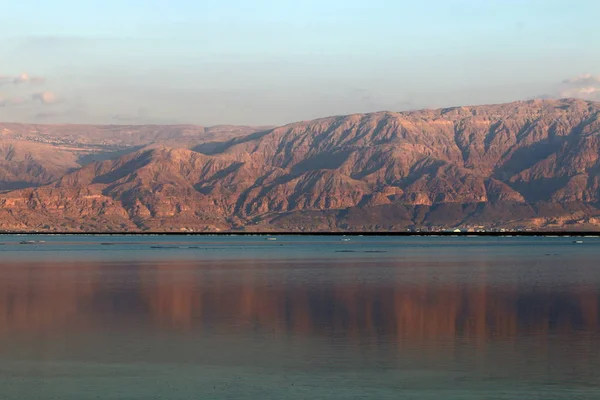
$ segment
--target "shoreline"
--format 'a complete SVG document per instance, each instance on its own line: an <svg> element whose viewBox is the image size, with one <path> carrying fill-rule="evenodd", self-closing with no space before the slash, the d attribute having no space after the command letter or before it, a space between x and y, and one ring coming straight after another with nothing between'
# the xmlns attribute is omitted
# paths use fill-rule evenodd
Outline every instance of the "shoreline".
<svg viewBox="0 0 600 400"><path fill-rule="evenodd" d="M99 232L47 232L37 231L33 232L29 231L1 231L0 236L111 236L198 236L202 237L215 236L256 236L260 237L273 236L352 236L356 237L361 236L391 236L396 237L400 236L429 237L546 237L600 237L600 231L533 231L521 232L517 231L495 232L209 232Z"/></svg>

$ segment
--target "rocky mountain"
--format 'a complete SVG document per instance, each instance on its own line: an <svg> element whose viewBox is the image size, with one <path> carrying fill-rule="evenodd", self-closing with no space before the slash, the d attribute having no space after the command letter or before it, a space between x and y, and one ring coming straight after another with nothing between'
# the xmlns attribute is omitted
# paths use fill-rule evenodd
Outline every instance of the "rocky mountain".
<svg viewBox="0 0 600 400"><path fill-rule="evenodd" d="M0 230L54 230L87 231L91 230L174 231L282 230L291 231L351 230L372 231L456 228L591 229L600 226L600 103L564 99L398 113L386 112L326 118L258 131L228 139L182 146L159 142L112 160L96 161L65 174L48 185L11 191L0 196Z"/></svg>
<svg viewBox="0 0 600 400"><path fill-rule="evenodd" d="M179 147L193 147L208 141L229 139L241 135L245 135L266 128L238 126L226 126L204 127L184 125L170 126L129 126L61 125L40 125L0 123L0 191L38 186L52 182L66 174L92 162L115 158L157 143L166 144Z"/></svg>

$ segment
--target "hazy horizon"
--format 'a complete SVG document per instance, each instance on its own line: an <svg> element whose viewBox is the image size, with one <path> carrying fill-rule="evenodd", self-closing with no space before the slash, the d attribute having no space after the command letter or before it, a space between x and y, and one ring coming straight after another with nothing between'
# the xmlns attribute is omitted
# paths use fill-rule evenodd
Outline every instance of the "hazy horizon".
<svg viewBox="0 0 600 400"><path fill-rule="evenodd" d="M293 2L260 0L205 4L182 0L170 2L104 1L101 8L65 0L46 2L28 0L6 4L0 26L2 37L0 73L0 122L114 124L279 125L333 115L498 103L537 98L572 97L600 101L600 56L593 52L600 35L594 27L600 4L590 0L568 2L535 0L519 1L430 0L425 2L359 1Z"/></svg>
<svg viewBox="0 0 600 400"><path fill-rule="evenodd" d="M341 118L353 115L362 115L384 113L405 113L418 112L428 110L433 110L431 111L464 107L468 108L475 107L491 107L499 105L517 103L524 103L532 101L576 101L580 100L590 102L600 102L600 100L593 100L583 99L576 97L554 97L550 98L533 98L520 100L516 100L504 103L466 104L450 104L445 106L435 107L425 107L403 110L393 110L385 109L362 112L326 115L309 119L295 120L284 122L280 124L234 124L228 123L206 124L183 122L132 122L122 121L102 123L86 122L66 122L62 121L50 122L24 121L0 120L0 124L44 125L50 126L73 125L88 125L92 126L96 125L117 126L150 126L154 125L159 126L194 126L208 128L225 127L229 126L236 127L265 128L276 128L306 122L339 117Z"/></svg>

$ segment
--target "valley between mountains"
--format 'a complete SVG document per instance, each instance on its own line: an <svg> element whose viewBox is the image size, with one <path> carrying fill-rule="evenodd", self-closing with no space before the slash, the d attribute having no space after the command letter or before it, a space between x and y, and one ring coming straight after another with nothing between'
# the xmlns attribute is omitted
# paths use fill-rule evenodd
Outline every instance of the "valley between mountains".
<svg viewBox="0 0 600 400"><path fill-rule="evenodd" d="M389 231L463 229L577 230L600 229L600 103L568 99L518 102L508 104L405 112L386 112L332 117L275 127L101 126L0 124L0 231L84 232L107 231L223 232L228 231L282 231L303 232L336 231Z"/></svg>

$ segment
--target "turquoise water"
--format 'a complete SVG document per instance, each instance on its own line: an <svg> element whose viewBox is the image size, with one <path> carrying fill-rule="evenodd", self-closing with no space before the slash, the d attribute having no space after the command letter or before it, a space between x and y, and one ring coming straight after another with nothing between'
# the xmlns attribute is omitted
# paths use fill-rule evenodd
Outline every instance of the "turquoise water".
<svg viewBox="0 0 600 400"><path fill-rule="evenodd" d="M350 237L277 237L277 241L266 241L264 237L130 236L0 236L0 399L464 399L600 399L600 262L600 239L584 238L582 244L573 244L573 238L488 238ZM18 244L24 240L41 240L40 244Z"/></svg>
<svg viewBox="0 0 600 400"><path fill-rule="evenodd" d="M488 258L493 255L504 256L518 255L524 257L588 255L593 258L600 250L600 237L581 238L559 237L422 237L364 236L360 237L326 236L272 236L276 241L266 240L265 236L127 236L111 235L101 236L41 235L0 235L0 255L3 259L42 258L59 253L62 259L90 258L102 260L127 259L188 259L192 260L211 259L294 259L299 260L321 258L331 259L350 258L405 258L421 259L428 256L460 259L464 254L475 255L483 252ZM45 243L34 245L18 244L22 241L40 241ZM572 245L574 240L583 240L584 244Z"/></svg>

